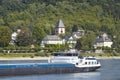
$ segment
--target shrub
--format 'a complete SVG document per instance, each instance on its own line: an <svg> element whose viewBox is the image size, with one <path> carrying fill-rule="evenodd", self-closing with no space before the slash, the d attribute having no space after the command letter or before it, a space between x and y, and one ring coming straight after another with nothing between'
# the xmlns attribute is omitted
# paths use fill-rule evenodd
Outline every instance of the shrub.
<svg viewBox="0 0 120 80"><path fill-rule="evenodd" d="M30 58L34 58L34 55L31 55Z"/></svg>

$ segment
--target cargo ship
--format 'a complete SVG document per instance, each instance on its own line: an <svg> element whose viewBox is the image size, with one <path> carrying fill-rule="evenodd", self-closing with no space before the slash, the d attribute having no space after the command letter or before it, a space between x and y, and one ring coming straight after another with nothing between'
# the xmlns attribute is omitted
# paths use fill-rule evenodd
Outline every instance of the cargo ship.
<svg viewBox="0 0 120 80"><path fill-rule="evenodd" d="M49 58L49 59L47 63L26 63L10 64L0 64L0 76L4 76L17 75L24 75L39 74L54 74L58 73L56 74L68 73L72 73L87 72L94 71L101 67L100 61L99 63L97 59L96 61L96 58L92 57L79 57L77 52L72 52L68 51L66 52L56 52L52 53L53 56Z"/></svg>

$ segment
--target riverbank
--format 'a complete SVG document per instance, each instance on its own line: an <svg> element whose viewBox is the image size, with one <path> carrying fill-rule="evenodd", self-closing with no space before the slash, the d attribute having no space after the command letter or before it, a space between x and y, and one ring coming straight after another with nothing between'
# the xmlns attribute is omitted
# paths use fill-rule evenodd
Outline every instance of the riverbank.
<svg viewBox="0 0 120 80"><path fill-rule="evenodd" d="M50 58L48 57L32 57L34 58L28 57L0 57L0 61L7 60L48 60Z"/></svg>
<svg viewBox="0 0 120 80"><path fill-rule="evenodd" d="M28 57L0 57L0 61L7 60L48 60L50 58L48 57L32 57L34 58ZM120 55L119 57L115 56L108 57L104 56L106 57L96 57L96 59L120 59Z"/></svg>
<svg viewBox="0 0 120 80"><path fill-rule="evenodd" d="M104 56L102 57L95 57L98 59L120 59L120 56L112 56L108 57Z"/></svg>

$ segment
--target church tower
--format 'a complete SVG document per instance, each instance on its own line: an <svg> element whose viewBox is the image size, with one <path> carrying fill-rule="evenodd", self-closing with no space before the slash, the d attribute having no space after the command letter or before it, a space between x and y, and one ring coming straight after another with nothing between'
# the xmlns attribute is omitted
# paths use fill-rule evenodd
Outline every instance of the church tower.
<svg viewBox="0 0 120 80"><path fill-rule="evenodd" d="M65 34L65 27L61 19L60 19L57 24L55 30L55 34L57 35L61 34Z"/></svg>

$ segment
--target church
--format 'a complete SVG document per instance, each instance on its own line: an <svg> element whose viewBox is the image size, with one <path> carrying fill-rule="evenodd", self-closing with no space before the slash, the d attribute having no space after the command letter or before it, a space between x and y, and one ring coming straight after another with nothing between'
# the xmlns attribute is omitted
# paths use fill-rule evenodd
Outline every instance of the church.
<svg viewBox="0 0 120 80"><path fill-rule="evenodd" d="M44 47L44 44L65 44L65 41L57 35L64 34L65 34L65 27L61 19L57 22L57 24L55 28L55 35L48 35L45 37L44 38L41 43L41 46Z"/></svg>

